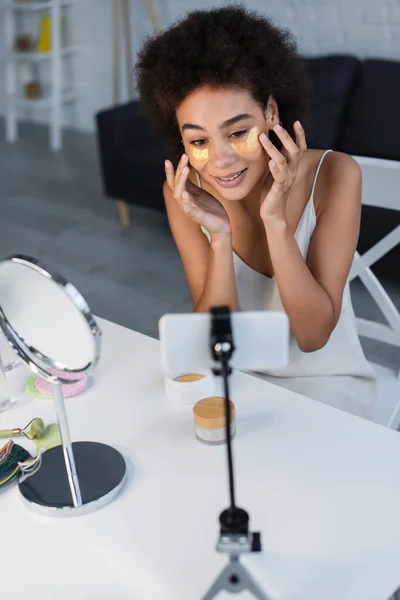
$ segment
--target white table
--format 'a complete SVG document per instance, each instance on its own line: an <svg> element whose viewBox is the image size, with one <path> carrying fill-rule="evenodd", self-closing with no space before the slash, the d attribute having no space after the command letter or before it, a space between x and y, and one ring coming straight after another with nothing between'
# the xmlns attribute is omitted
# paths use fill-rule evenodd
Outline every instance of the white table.
<svg viewBox="0 0 400 600"><path fill-rule="evenodd" d="M219 514L229 504L224 447L206 447L195 439L190 407L169 408L164 395L158 341L99 319L104 335L103 355L92 386L82 397L66 399L73 440L91 439L108 443L120 450L128 461L130 475L124 490L114 503L92 514L65 520L37 517L24 508L15 485L0 493L1 593L8 600L23 600L25 592L31 600L199 600L228 560L215 552ZM244 562L273 600L386 600L400 584L400 436L396 433L238 372L232 380L232 395L237 411L238 435L234 444L239 504L250 513L252 530L262 531L263 553L245 556ZM52 401L28 399L21 393L15 408L0 416L1 427L24 425L32 416L43 416L46 422L55 421ZM243 593L239 600L247 600L252 597ZM233 598L222 593L217 600Z"/></svg>

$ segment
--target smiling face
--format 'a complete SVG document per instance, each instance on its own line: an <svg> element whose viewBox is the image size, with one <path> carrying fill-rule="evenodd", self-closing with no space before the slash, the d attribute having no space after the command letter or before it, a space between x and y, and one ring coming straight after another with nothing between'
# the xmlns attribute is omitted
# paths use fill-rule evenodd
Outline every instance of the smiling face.
<svg viewBox="0 0 400 600"><path fill-rule="evenodd" d="M221 88L216 90L203 86L188 96L177 109L176 114L186 153L192 166L210 186L216 190L217 194L229 200L240 200L246 197L267 172L269 158L259 142L259 135L263 132L267 133L280 120L275 100L270 96L265 112L246 90Z"/></svg>

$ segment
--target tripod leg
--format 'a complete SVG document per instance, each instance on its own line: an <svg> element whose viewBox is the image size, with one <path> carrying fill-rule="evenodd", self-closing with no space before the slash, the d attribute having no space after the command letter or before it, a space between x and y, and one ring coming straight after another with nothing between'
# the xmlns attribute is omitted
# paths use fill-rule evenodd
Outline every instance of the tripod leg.
<svg viewBox="0 0 400 600"><path fill-rule="evenodd" d="M241 579L242 586L241 590L247 590L252 593L253 596L259 600L270 600L268 597L261 589L254 580L247 569L242 564L238 564L236 570Z"/></svg>
<svg viewBox="0 0 400 600"><path fill-rule="evenodd" d="M223 590L228 590L227 584L229 580L231 573L231 565L229 564L224 569L216 579L206 594L201 600L211 600L216 597L219 592Z"/></svg>
<svg viewBox="0 0 400 600"><path fill-rule="evenodd" d="M231 561L223 570L212 585L202 600L211 600L216 597L219 592L224 590L233 594L237 594L245 590L247 590L253 594L253 596L259 600L270 600L257 584L255 582L246 568L242 565L241 565L236 557L231 557Z"/></svg>

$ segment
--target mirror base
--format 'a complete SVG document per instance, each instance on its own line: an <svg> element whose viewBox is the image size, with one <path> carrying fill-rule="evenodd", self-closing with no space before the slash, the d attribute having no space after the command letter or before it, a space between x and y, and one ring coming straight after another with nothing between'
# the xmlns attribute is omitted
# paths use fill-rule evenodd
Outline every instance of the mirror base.
<svg viewBox="0 0 400 600"><path fill-rule="evenodd" d="M66 470L62 445L46 451L43 455L41 467L36 473L18 485L24 503L29 509L38 514L58 517L79 515L95 511L113 501L123 487L127 474L125 461L122 455L112 447L101 443L84 441L72 444L82 497L83 505L77 508L73 506Z"/></svg>

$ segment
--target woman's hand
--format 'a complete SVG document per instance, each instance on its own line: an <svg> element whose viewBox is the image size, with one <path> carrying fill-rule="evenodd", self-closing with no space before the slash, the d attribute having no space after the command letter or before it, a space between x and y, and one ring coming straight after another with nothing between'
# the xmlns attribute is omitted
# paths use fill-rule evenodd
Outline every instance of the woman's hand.
<svg viewBox="0 0 400 600"><path fill-rule="evenodd" d="M183 154L177 168L176 173L171 162L166 160L165 164L166 176L168 185L181 208L186 215L195 222L202 226L212 235L226 234L231 232L230 222L227 213L221 203L204 189L200 188L194 184L188 179L189 171L187 154Z"/></svg>
<svg viewBox="0 0 400 600"><path fill-rule="evenodd" d="M261 201L260 214L262 220L265 224L272 219L276 219L286 221L286 205L289 192L295 180L301 159L307 147L306 143L304 130L299 121L295 121L294 128L296 139L296 144L287 131L278 125L274 127L274 131L281 141L284 146L280 152L264 133L260 135L260 141L265 150L270 157L269 166L270 172L266 179L265 186L265 190L270 188L264 199ZM271 176L273 180L271 187Z"/></svg>

